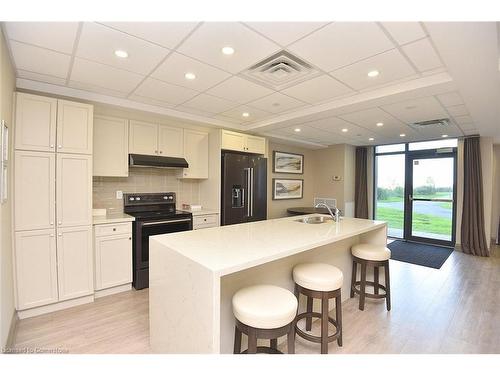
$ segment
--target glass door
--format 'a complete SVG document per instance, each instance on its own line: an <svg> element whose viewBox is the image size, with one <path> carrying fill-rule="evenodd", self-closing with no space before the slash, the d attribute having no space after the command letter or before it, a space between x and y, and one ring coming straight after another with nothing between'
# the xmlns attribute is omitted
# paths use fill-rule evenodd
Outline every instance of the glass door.
<svg viewBox="0 0 500 375"><path fill-rule="evenodd" d="M425 242L454 247L455 241L456 180L456 152L441 153L431 152L408 153L407 164L406 190L407 194L405 205L405 238L412 241Z"/></svg>

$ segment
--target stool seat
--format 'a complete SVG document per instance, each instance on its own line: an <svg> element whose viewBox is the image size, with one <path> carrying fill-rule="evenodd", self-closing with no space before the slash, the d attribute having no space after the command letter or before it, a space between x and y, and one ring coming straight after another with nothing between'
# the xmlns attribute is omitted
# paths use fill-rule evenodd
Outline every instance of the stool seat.
<svg viewBox="0 0 500 375"><path fill-rule="evenodd" d="M336 290L341 288L343 283L343 275L341 270L336 267L329 264L319 263L306 263L297 265L293 269L293 278L294 282L304 288L316 291L324 291L324 292Z"/></svg>
<svg viewBox="0 0 500 375"><path fill-rule="evenodd" d="M234 315L238 321L251 327L262 329L272 329L282 327L290 323L295 319L298 303L295 295L286 289L272 285L256 285L250 287L244 288L235 293L232 299L233 311Z"/></svg>
<svg viewBox="0 0 500 375"><path fill-rule="evenodd" d="M351 247L351 251L352 255L358 258L366 260L377 261L382 261L389 260L391 256L391 251L386 247L382 245L364 244L358 244Z"/></svg>

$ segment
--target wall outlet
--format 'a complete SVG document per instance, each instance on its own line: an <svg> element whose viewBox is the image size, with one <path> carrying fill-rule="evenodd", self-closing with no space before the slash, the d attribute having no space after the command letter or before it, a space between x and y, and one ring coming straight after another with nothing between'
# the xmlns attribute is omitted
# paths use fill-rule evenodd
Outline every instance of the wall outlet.
<svg viewBox="0 0 500 375"><path fill-rule="evenodd" d="M342 181L342 176L332 176L332 181Z"/></svg>
<svg viewBox="0 0 500 375"><path fill-rule="evenodd" d="M123 191L119 191L121 190L117 191L116 192L116 199L120 199L119 200L123 199Z"/></svg>

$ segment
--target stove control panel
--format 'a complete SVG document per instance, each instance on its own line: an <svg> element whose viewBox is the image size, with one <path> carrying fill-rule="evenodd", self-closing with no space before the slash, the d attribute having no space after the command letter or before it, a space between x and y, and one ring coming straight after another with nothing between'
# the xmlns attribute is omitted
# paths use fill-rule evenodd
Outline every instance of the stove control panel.
<svg viewBox="0 0 500 375"><path fill-rule="evenodd" d="M175 204L175 193L171 192L167 193L145 193L139 194L135 193L129 194L124 194L124 205L127 206L143 205L152 204Z"/></svg>

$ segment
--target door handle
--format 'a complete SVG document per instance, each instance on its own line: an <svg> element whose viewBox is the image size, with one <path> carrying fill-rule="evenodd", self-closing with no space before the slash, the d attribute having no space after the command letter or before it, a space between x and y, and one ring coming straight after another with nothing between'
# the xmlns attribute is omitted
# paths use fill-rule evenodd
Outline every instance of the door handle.
<svg viewBox="0 0 500 375"><path fill-rule="evenodd" d="M246 172L247 186L247 217L250 217L251 215L250 211L251 197L251 180L250 173L251 168L244 168L245 174Z"/></svg>
<svg viewBox="0 0 500 375"><path fill-rule="evenodd" d="M250 209L250 216L253 217L253 213L254 195L253 189L254 181L254 169L252 168L250 168L250 179L251 193L249 205Z"/></svg>

